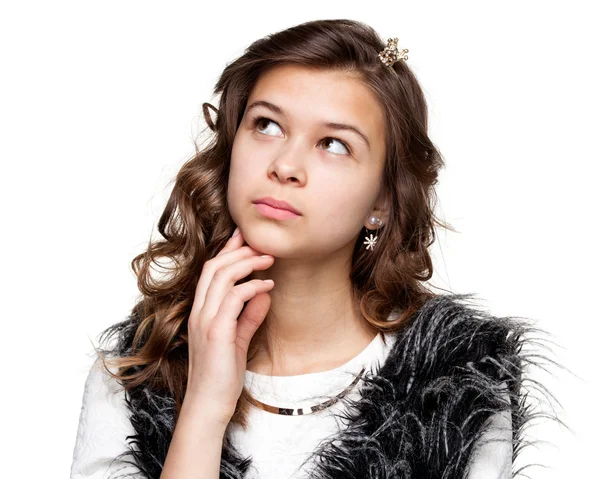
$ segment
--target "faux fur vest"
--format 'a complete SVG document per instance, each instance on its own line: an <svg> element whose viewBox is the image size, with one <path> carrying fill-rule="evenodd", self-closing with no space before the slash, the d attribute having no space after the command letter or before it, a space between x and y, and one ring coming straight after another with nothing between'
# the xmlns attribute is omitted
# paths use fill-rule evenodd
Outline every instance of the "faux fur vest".
<svg viewBox="0 0 600 479"><path fill-rule="evenodd" d="M526 354L522 347L535 342L527 336L541 331L525 318L493 316L469 303L474 294L449 294L438 296L426 302L397 333L397 338L386 360L375 374L365 376L359 399L352 402L355 413L344 416L350 425L333 440L314 451L316 469L311 478L409 479L419 478L462 479L467 476L469 459L490 415L510 409L513 428L513 463L525 444L523 437L524 428L536 415L526 403L529 388L539 388L523 382L525 368L544 359L540 353ZM139 477L159 479L174 429L174 400L169 394L153 390L146 384L126 393L126 402L136 434L128 437L128 450L118 457L129 459L140 471ZM221 456L221 479L243 478L252 459L241 457L226 435ZM117 334L118 342L112 353L127 356L139 321L132 314L128 319L106 330Z"/></svg>

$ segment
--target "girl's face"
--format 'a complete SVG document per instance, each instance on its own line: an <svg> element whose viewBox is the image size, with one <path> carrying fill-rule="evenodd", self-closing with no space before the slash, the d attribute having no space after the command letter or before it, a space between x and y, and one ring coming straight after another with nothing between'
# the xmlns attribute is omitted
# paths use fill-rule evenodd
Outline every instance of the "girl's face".
<svg viewBox="0 0 600 479"><path fill-rule="evenodd" d="M379 194L379 188L385 157L385 138L383 113L374 96L360 81L339 72L326 72L293 65L276 66L261 75L251 92L233 144L227 198L230 214L251 247L279 258L319 259L345 248L352 249L363 226L369 225L368 220ZM265 197L286 201L301 214L284 220L264 216L254 202ZM379 214L380 219L385 220L385 215Z"/></svg>

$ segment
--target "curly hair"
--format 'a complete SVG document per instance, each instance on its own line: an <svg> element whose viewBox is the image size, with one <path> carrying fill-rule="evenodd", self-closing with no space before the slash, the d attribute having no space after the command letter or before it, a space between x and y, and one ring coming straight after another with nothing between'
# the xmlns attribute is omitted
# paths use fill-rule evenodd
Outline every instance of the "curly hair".
<svg viewBox="0 0 600 479"><path fill-rule="evenodd" d="M441 155L428 136L428 117L426 99L416 78L404 60L389 66L383 64L377 54L387 46L373 29L358 21L340 19L309 21L272 34L253 42L240 57L227 65L216 83L214 94L220 94L218 109L209 103L203 103L204 118L211 131L209 144L201 150L195 144L195 154L185 162L176 176L172 191L157 226L163 239L149 242L146 251L136 256L131 263L142 296L132 310L129 320L136 333L128 354L109 358L110 349L97 350L107 371L128 390L143 383L170 391L174 399L178 416L184 398L188 371L188 346L187 323L203 265L223 248L236 226L229 213L226 199L232 145L250 93L261 74L278 65L294 64L324 71L341 71L359 79L373 93L384 113L386 133L384 167L380 184L390 199L388 222L380 234L379 246L370 252L360 247L365 237L360 234L353 251L351 268L352 298L366 320L380 331L396 331L425 301L436 295L422 284L433 276L433 265L428 249L434 242L436 225L455 231L435 217L436 196L434 191L439 171L444 165ZM249 401L244 387L231 421L246 427ZM107 340L122 328L122 323L111 326L101 334L101 342ZM162 269L163 274L152 276L152 263ZM388 319L394 310L402 312L393 321ZM254 348L251 343L247 360L252 360ZM252 340L261 337L263 323ZM117 375L108 370L111 366L117 367ZM212 120L211 111L216 114L216 121Z"/></svg>

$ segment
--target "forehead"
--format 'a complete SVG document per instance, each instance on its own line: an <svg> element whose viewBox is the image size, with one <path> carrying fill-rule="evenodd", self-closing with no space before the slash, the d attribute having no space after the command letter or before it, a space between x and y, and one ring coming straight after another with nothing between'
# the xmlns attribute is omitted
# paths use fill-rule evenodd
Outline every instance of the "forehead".
<svg viewBox="0 0 600 479"><path fill-rule="evenodd" d="M384 121L383 112L375 96L361 80L344 72L319 70L297 65L281 65L272 68L260 75L250 94L247 105L257 100L266 100L281 107L291 120L306 121L318 123L326 121L353 124L365 131L372 143L383 143L384 133Z"/></svg>

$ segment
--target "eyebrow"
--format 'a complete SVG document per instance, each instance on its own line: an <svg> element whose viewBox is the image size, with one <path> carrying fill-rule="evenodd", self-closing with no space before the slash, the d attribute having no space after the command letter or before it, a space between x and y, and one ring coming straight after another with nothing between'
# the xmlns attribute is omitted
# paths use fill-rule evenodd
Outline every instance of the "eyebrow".
<svg viewBox="0 0 600 479"><path fill-rule="evenodd" d="M341 123L324 121L320 125L331 129L355 132L366 144L369 149L371 148L368 138L360 129L355 126ZM279 106L267 101L261 100L257 100L246 108L246 113L252 109L257 107L262 106L276 113L289 118L286 112Z"/></svg>

